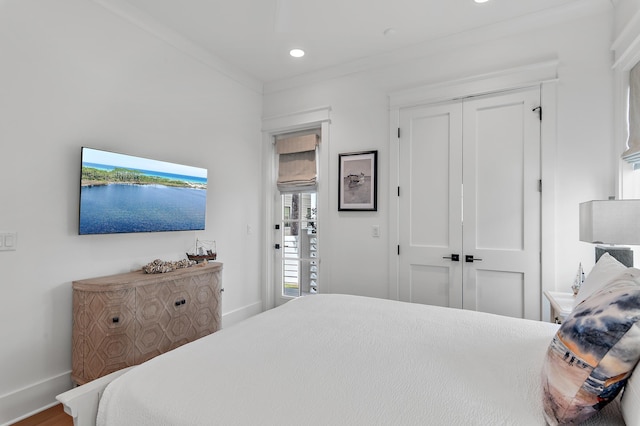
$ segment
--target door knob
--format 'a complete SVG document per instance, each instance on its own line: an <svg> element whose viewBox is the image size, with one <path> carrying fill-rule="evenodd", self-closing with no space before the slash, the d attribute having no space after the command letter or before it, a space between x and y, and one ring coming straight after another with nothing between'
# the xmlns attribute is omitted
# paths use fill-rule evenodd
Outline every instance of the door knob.
<svg viewBox="0 0 640 426"><path fill-rule="evenodd" d="M481 261L484 259L478 258L474 258L474 256L472 255L466 255L465 258L465 262L472 263L475 261Z"/></svg>
<svg viewBox="0 0 640 426"><path fill-rule="evenodd" d="M449 259L456 262L459 261L459 254L451 254L451 256L444 256L443 259Z"/></svg>

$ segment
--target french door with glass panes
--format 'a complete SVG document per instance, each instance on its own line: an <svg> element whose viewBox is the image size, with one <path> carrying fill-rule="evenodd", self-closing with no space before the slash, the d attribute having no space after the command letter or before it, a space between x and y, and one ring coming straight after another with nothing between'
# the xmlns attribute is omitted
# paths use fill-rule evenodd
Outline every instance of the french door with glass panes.
<svg viewBox="0 0 640 426"><path fill-rule="evenodd" d="M288 299L318 293L318 261L317 208L317 192L306 192L304 193L295 193L281 194L279 205L276 210L279 211L279 223L275 225L276 255L276 305L283 303Z"/></svg>

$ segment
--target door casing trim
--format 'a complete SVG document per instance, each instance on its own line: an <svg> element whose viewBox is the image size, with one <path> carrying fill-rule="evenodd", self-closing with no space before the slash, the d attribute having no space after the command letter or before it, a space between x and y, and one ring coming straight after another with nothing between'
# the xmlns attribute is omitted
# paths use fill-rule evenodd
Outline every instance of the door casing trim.
<svg viewBox="0 0 640 426"><path fill-rule="evenodd" d="M264 281L261 286L262 290L263 310L269 310L275 307L274 256L273 246L274 204L274 195L277 191L275 171L276 167L273 146L275 135L301 130L317 128L321 129L322 138L318 161L319 165L319 175L317 192L319 200L329 200L329 188L328 179L330 136L329 130L331 106L324 106L307 110L263 118L262 125L263 142L262 147L262 173L264 177L262 185L263 224L264 231L261 244L263 248L262 275ZM330 229L328 202L319 203L318 212L318 231L320 234L322 228ZM323 267L323 262L319 262L319 274L327 291L326 285L331 282L329 268ZM330 264L327 258L331 253L325 253L321 255L327 260L324 264Z"/></svg>

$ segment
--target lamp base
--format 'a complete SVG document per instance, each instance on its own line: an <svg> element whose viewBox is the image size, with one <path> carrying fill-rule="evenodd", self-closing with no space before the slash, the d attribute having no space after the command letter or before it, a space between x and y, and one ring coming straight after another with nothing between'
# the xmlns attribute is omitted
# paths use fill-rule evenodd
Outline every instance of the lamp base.
<svg viewBox="0 0 640 426"><path fill-rule="evenodd" d="M597 245L595 248L595 257L596 263L604 253L608 253L617 260L624 265L628 267L634 267L633 251L629 247L617 246L607 246Z"/></svg>

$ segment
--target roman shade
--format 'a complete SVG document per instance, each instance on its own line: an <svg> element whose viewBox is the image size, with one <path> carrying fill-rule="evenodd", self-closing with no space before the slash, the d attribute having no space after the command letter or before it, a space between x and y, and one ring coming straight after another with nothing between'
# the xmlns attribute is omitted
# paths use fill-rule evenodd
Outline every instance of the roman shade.
<svg viewBox="0 0 640 426"><path fill-rule="evenodd" d="M628 162L634 164L637 169L640 164L640 63L637 64L631 69L629 79L630 84L629 103L629 130L628 149L623 153L622 158Z"/></svg>
<svg viewBox="0 0 640 426"><path fill-rule="evenodd" d="M277 187L280 192L300 192L315 191L317 182L316 148L318 143L318 137L315 133L306 135L282 138L276 141L276 151L279 157L278 162L278 172Z"/></svg>

